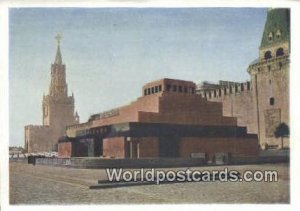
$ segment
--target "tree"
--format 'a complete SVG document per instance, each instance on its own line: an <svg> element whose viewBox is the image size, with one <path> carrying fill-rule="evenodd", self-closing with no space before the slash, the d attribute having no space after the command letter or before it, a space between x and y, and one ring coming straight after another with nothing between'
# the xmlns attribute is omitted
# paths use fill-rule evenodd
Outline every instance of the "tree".
<svg viewBox="0 0 300 211"><path fill-rule="evenodd" d="M285 137L289 137L289 127L286 123L282 122L284 123L281 123L277 126L275 131L274 134L276 138L282 137L281 138L281 148L283 148L283 138Z"/></svg>

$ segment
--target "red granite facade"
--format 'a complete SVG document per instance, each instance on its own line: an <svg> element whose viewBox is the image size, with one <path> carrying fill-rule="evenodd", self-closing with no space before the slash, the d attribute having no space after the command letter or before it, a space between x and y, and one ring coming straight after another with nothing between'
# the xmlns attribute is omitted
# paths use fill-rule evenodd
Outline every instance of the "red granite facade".
<svg viewBox="0 0 300 211"><path fill-rule="evenodd" d="M87 123L67 127L67 138L58 144L64 146L69 138L75 139L79 142L88 137L94 140L92 145L82 149L91 152L96 144L100 144L98 155L111 158L135 158L158 157L191 157L193 153L205 153L210 161L215 153L225 153L235 156L256 156L258 152L258 145L257 136L252 134L247 134L246 128L237 126L237 119L233 117L226 117L222 116L222 103L207 101L200 96L195 94L195 90L196 86L193 82L188 81L164 79L146 84L143 88L143 96L134 101L129 105L98 114L92 115ZM77 156L65 148L67 147L59 147L59 156L66 156L67 152L71 156Z"/></svg>

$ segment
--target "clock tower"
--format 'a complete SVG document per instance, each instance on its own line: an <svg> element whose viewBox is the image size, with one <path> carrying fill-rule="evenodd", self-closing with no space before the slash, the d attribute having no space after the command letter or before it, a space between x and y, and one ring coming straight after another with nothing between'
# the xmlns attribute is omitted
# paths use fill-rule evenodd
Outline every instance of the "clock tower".
<svg viewBox="0 0 300 211"><path fill-rule="evenodd" d="M51 64L51 78L49 88L49 93L43 96L42 104L43 124L41 125L25 125L25 147L27 152L47 152L57 150L57 144L60 137L66 135L66 126L80 123L79 122L79 117L78 113L74 111L74 95L68 96L68 86L66 82L66 66L67 65L63 64L61 51L60 46L61 36L58 35L55 37L57 41L57 49L55 58L53 64Z"/></svg>

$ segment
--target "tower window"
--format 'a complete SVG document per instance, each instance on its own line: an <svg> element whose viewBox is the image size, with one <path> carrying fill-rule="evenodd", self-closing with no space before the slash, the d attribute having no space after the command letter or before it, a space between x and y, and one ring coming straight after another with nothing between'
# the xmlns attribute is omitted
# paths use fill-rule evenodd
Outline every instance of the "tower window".
<svg viewBox="0 0 300 211"><path fill-rule="evenodd" d="M271 97L269 100L270 105L273 106L275 104L275 100L274 97Z"/></svg>
<svg viewBox="0 0 300 211"><path fill-rule="evenodd" d="M159 92L158 91L158 86L155 86L155 93Z"/></svg>
<svg viewBox="0 0 300 211"><path fill-rule="evenodd" d="M272 54L271 51L267 51L267 53L266 51L264 57L267 61L267 59L271 59L272 58Z"/></svg>
<svg viewBox="0 0 300 211"><path fill-rule="evenodd" d="M158 89L159 92L162 91L162 85L160 85L159 84Z"/></svg>
<svg viewBox="0 0 300 211"><path fill-rule="evenodd" d="M273 33L271 31L268 36L268 41L271 42L273 41Z"/></svg>
<svg viewBox="0 0 300 211"><path fill-rule="evenodd" d="M276 52L276 57L283 56L284 55L284 51L283 48L278 48Z"/></svg>
<svg viewBox="0 0 300 211"><path fill-rule="evenodd" d="M276 38L279 39L281 38L281 31L278 29L276 32Z"/></svg>

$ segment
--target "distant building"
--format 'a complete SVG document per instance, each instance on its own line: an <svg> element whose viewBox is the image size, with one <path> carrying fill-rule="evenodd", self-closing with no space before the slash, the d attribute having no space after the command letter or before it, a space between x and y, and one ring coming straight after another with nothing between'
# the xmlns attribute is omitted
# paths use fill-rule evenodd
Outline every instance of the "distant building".
<svg viewBox="0 0 300 211"><path fill-rule="evenodd" d="M239 126L246 126L249 133L253 133L258 134L259 142L262 148L276 148L289 147L289 141L286 137L282 147L280 139L275 137L274 133L277 126L281 123L285 123L289 126L289 66L290 62L289 58L290 50L290 13L289 9L270 9L268 12L259 52L259 57L249 65L248 72L250 75L250 82L240 83L226 82L222 82L218 84L211 84L203 83L199 85L196 92L209 101L218 102L223 102L223 115L228 116L237 117Z"/></svg>
<svg viewBox="0 0 300 211"><path fill-rule="evenodd" d="M219 154L223 154L226 158L245 157L255 157L258 153L258 144L257 135L253 134L247 134L245 127L238 127L236 118L222 116L222 103L214 102L210 102L195 94L196 85L192 82L179 80L167 79L163 79L146 84L143 88L142 96L130 104L105 112L92 115L88 122L67 127L67 137L59 140L58 147L58 151L59 157L71 157L100 156L118 158L136 158L159 157L190 157L196 154L201 155L209 161L213 161Z"/></svg>
<svg viewBox="0 0 300 211"><path fill-rule="evenodd" d="M51 67L51 80L49 88L49 94L43 97L42 105L43 119L43 125L29 125L25 126L25 148L28 153L37 152L50 151L57 150L57 142L60 137L65 135L65 130L66 126L72 124L79 123L79 117L77 113L78 112L74 112L74 96L68 96L68 89L66 81L66 67L62 61L62 57L60 49L60 38L61 37L57 36L58 42L57 50L55 60Z"/></svg>

